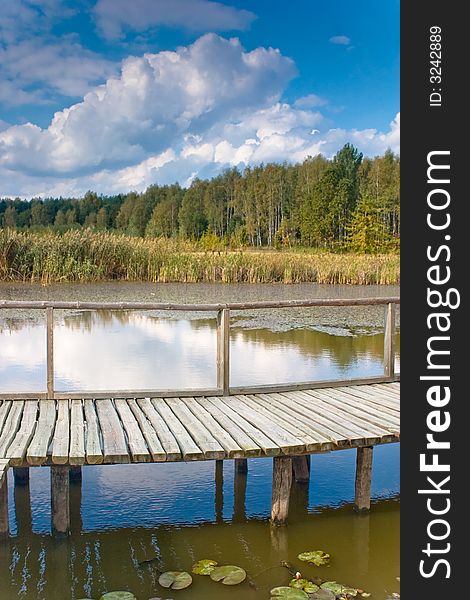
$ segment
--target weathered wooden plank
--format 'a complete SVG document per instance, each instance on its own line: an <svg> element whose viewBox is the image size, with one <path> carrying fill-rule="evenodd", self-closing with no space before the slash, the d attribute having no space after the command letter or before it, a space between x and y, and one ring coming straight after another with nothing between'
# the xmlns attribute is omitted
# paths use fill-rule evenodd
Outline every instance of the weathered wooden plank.
<svg viewBox="0 0 470 600"><path fill-rule="evenodd" d="M155 431L166 454L166 461L176 461L181 460L182 456L180 448L175 437L162 417L154 407L149 398L139 399L138 398L137 403L151 424Z"/></svg>
<svg viewBox="0 0 470 600"><path fill-rule="evenodd" d="M122 399L115 399L115 406L120 417L125 431L127 435L127 439L130 452L133 462L148 462L151 460L151 456L144 438L137 421L126 401Z"/></svg>
<svg viewBox="0 0 470 600"><path fill-rule="evenodd" d="M20 427L14 439L7 450L7 456L10 460L11 465L18 466L22 464L24 460L28 446L33 438L35 432L38 406L38 402L29 400L25 402L25 403Z"/></svg>
<svg viewBox="0 0 470 600"><path fill-rule="evenodd" d="M81 400L73 399L71 401L70 418L71 424L70 447L70 456L69 461L70 465L79 466L85 464L85 425L83 411L83 405Z"/></svg>
<svg viewBox="0 0 470 600"><path fill-rule="evenodd" d="M334 396L337 399L352 406L366 410L372 414L377 414L385 419L384 422L389 421L393 423L399 422L400 411L399 410L383 406L370 398L365 398L349 393L345 387L340 390L334 390ZM330 396L333 396L330 392L333 390L327 390ZM304 393L310 394L311 390Z"/></svg>
<svg viewBox="0 0 470 600"><path fill-rule="evenodd" d="M280 394L283 399L284 404L296 415L298 419L302 418L302 422L309 425L312 429L318 432L335 444L335 449L352 446L352 441L349 437L349 432L344 430L340 427L311 410L311 407L306 406L291 392Z"/></svg>
<svg viewBox="0 0 470 600"><path fill-rule="evenodd" d="M101 444L101 440L99 424L94 401L90 399L84 399L84 407L86 431L86 444L85 448L86 456L86 462L89 464L102 464L104 459Z"/></svg>
<svg viewBox="0 0 470 600"><path fill-rule="evenodd" d="M395 436L395 432L383 427L383 425L378 425L367 418L367 413L361 413L348 405L337 401L330 395L326 393L318 391L313 391L308 395L320 401L319 408L327 416L336 420L353 431L359 432L363 434L367 444L367 439L382 438L388 438L391 442Z"/></svg>
<svg viewBox="0 0 470 600"><path fill-rule="evenodd" d="M217 397L212 397L205 400L209 402L223 413L259 446L264 454L268 456L275 456L281 453L281 448L261 430L254 426L242 416L225 403L223 403L221 398ZM231 432L232 435L233 428Z"/></svg>
<svg viewBox="0 0 470 600"><path fill-rule="evenodd" d="M59 400L57 403L57 417L52 444L52 462L55 464L67 464L69 457L70 431L69 400Z"/></svg>
<svg viewBox="0 0 470 600"><path fill-rule="evenodd" d="M194 398L195 403L199 406L201 410L206 410L207 412L220 427L223 430L230 436L241 449L242 453L233 454L233 456L240 456L253 457L260 456L263 452L260 446L235 422L221 409L213 403L210 398ZM223 446L222 439L219 440Z"/></svg>
<svg viewBox="0 0 470 600"><path fill-rule="evenodd" d="M10 400L7 400L3 401L0 407L0 437L3 431L3 427L6 420L9 412L12 405L12 403Z"/></svg>
<svg viewBox="0 0 470 600"><path fill-rule="evenodd" d="M272 504L271 513L271 522L275 525L284 525L287 521L288 517L290 493L292 482L292 475L293 469L291 457L274 457L273 462Z"/></svg>
<svg viewBox="0 0 470 600"><path fill-rule="evenodd" d="M318 435L314 438L299 426L296 420L292 421L286 414L285 408L279 408L273 403L268 400L269 396L263 395L245 396L245 402L254 410L267 417L300 440L305 444L305 450L308 452L313 452L321 450L321 443L318 439Z"/></svg>
<svg viewBox="0 0 470 600"><path fill-rule="evenodd" d="M54 400L42 400L39 404L39 416L33 438L28 448L26 456L27 462L32 465L42 465L47 461L48 455L48 450L53 436L56 417L56 408Z"/></svg>
<svg viewBox="0 0 470 600"><path fill-rule="evenodd" d="M245 456L245 452L232 437L214 418L202 403L200 405L195 398L181 398L181 399L197 419L206 425L206 426L225 451L227 458L236 458Z"/></svg>
<svg viewBox="0 0 470 600"><path fill-rule="evenodd" d="M291 434L285 429L263 414L251 408L245 401L244 396L235 396L228 399L222 398L221 402L229 403L231 408L243 417L255 427L259 428L262 432L267 432L269 436L281 449L283 453L293 454L306 451L306 447L303 441Z"/></svg>
<svg viewBox="0 0 470 600"><path fill-rule="evenodd" d="M319 401L309 396L305 396L302 392L290 392L289 395L301 406L306 410L310 411L312 420L323 421L329 428L338 432L342 438L349 440L359 445L363 445L367 439L376 437L357 427L353 427L352 425L328 411L323 407L318 407Z"/></svg>
<svg viewBox="0 0 470 600"><path fill-rule="evenodd" d="M355 488L355 499L354 504L357 511L368 511L370 508L370 498L372 471L373 447L363 447L357 449L356 471Z"/></svg>
<svg viewBox="0 0 470 600"><path fill-rule="evenodd" d="M324 390L323 395L325 401L357 416L362 419L370 422L382 430L390 430L390 426L395 432L399 427L399 418L388 414L375 407L364 402L358 403L354 400L354 397L347 394L329 390Z"/></svg>
<svg viewBox="0 0 470 600"><path fill-rule="evenodd" d="M338 438L338 434L327 429L320 427L317 422L313 421L311 415L304 412L298 412L299 407L293 400L280 394L271 394L267 395L257 395L256 398L266 399L267 406L269 410L276 411L276 414L281 415L284 420L290 423L295 423L302 431L305 435L309 435L319 446L319 451L327 451L336 449L341 442Z"/></svg>
<svg viewBox="0 0 470 600"><path fill-rule="evenodd" d="M146 302L106 302L56 301L49 300L41 301L0 300L0 308L43 309L50 307L58 309L85 310L105 309L112 310L158 310L204 312L217 312L224 309L239 310L252 309L275 308L311 307L320 306L352 306L385 305L391 303L400 305L400 297L396 296L388 297L354 298L314 298L294 300L283 300L203 304L150 303Z"/></svg>
<svg viewBox="0 0 470 600"><path fill-rule="evenodd" d="M214 437L204 424L198 420L196 416L191 412L186 404L181 399L169 398L165 401L175 415L184 426L197 445L203 452L206 459L221 459L226 458L226 453L224 449Z"/></svg>
<svg viewBox="0 0 470 600"><path fill-rule="evenodd" d="M340 389L351 395L357 396L359 398L363 400L371 400L379 406L399 411L399 402L385 397L376 392L372 393L365 390L365 386L348 386Z"/></svg>
<svg viewBox="0 0 470 600"><path fill-rule="evenodd" d="M400 392L399 388L397 389L391 387L390 384L372 384L366 387L371 391L375 391L390 398L391 400L398 401L400 400Z"/></svg>
<svg viewBox="0 0 470 600"><path fill-rule="evenodd" d="M0 436L0 458L4 458L8 449L8 448L16 435L21 423L21 419L24 406L24 401L14 401L6 417L1 435Z"/></svg>
<svg viewBox="0 0 470 600"><path fill-rule="evenodd" d="M122 426L111 399L105 399L95 403L103 440L103 459L104 463L115 463L122 464L130 462L130 458L127 450L127 446Z"/></svg>
<svg viewBox="0 0 470 600"><path fill-rule="evenodd" d="M152 403L161 416L165 421L168 427L177 441L182 453L183 458L185 461L194 460L200 460L204 458L204 453L195 442L184 426L171 410L165 400L160 398L152 399Z"/></svg>
<svg viewBox="0 0 470 600"><path fill-rule="evenodd" d="M128 400L128 404L138 423L147 444L153 462L163 462L167 460L167 455L159 439L155 430L147 417L137 403L135 399Z"/></svg>

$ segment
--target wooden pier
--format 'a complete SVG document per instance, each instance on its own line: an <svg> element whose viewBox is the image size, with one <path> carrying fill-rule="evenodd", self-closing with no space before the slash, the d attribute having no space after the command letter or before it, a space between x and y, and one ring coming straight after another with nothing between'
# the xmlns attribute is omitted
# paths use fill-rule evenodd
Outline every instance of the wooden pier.
<svg viewBox="0 0 470 600"><path fill-rule="evenodd" d="M258 303L223 305L91 304L57 302L0 302L0 308L46 309L47 382L45 392L5 393L0 394L0 535L8 535L7 471L13 467L16 485L27 485L30 467L51 467L52 529L60 535L70 531L69 491L70 471L79 479L81 466L88 465L151 462L215 460L219 474L224 460L236 460L236 473L246 473L248 458L273 457L272 523L282 524L287 520L292 482L305 483L310 478L309 454L349 448L357 448L355 504L358 511L369 510L373 446L399 441L399 379L394 370L395 305L399 302L398 298L350 300L317 300L276 303ZM88 392L57 391L54 386L53 349L53 310L66 308L89 310L195 310L216 312L217 318L217 387L211 390L164 390ZM303 306L337 305L385 304L384 376L344 381L310 382L290 384L236 388L230 386L230 311L263 308L283 308Z"/></svg>

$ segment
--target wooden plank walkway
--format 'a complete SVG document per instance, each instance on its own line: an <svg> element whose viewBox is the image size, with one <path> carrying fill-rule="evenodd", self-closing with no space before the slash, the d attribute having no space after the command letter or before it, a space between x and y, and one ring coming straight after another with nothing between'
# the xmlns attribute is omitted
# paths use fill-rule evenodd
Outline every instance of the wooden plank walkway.
<svg viewBox="0 0 470 600"><path fill-rule="evenodd" d="M81 400L3 400L0 404L0 456L2 475L6 466L73 465L235 459L268 456L275 457L294 456L354 447L364 447L399 441L399 410L400 390L398 382L365 385L355 385L288 392L209 397Z"/></svg>

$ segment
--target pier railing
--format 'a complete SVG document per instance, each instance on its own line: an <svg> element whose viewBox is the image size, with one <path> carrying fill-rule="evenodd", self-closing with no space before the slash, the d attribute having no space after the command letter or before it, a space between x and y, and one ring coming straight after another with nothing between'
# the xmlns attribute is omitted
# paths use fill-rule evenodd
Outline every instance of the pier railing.
<svg viewBox="0 0 470 600"><path fill-rule="evenodd" d="M33 399L112 398L171 397L188 396L225 396L239 394L281 392L326 387L397 381L400 377L395 372L395 357L396 307L400 302L400 297L381 297L375 298L340 299L322 299L246 302L203 304L188 304L120 302L26 301L0 301L0 309L45 310L46 326L46 391L8 392L0 392L0 399ZM153 389L78 391L56 390L54 382L54 310L110 311L163 311L212 312L217 314L217 387L213 389L199 389L161 390ZM234 387L230 386L230 320L232 312L249 310L324 307L365 306L381 305L385 306L384 327L384 344L383 375L364 378L301 382L280 384Z"/></svg>

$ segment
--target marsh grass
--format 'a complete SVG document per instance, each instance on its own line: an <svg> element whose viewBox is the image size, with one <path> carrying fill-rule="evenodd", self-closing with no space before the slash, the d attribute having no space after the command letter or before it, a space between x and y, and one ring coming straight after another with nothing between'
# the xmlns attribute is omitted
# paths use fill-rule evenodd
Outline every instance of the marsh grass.
<svg viewBox="0 0 470 600"><path fill-rule="evenodd" d="M144 239L88 230L68 231L64 234L50 233L43 234L2 229L0 233L0 279L4 281L25 281L46 283L61 282L93 282L109 280L145 281L156 282L292 283L311 282L327 284L399 284L399 256L395 254L369 255L332 253L316 251L283 251L245 249L237 251L201 251L197 245L190 242L165 239Z"/></svg>

